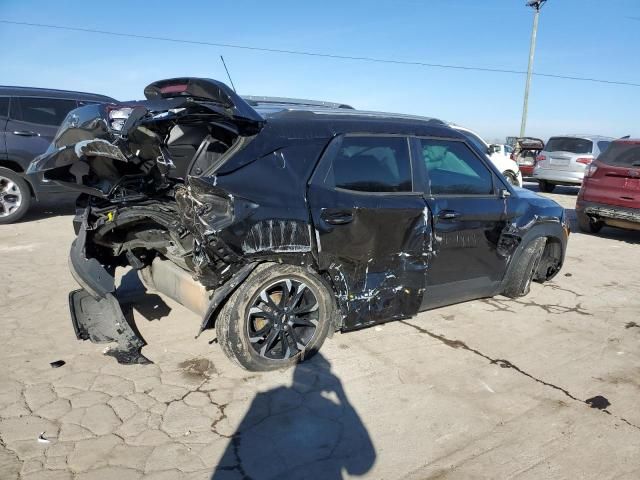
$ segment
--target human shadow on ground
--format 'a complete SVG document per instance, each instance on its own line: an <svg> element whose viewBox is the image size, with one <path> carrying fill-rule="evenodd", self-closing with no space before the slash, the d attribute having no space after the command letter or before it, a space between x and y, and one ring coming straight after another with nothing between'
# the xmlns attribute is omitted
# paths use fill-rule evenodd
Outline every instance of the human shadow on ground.
<svg viewBox="0 0 640 480"><path fill-rule="evenodd" d="M330 363L318 353L314 358L295 367L293 383L290 387L280 387L257 394L235 433L230 438L228 446L212 475L212 480L289 478L304 479L342 479L345 472L350 475L363 475L371 469L376 459L375 448L365 426L344 392L341 382L331 371Z"/></svg>

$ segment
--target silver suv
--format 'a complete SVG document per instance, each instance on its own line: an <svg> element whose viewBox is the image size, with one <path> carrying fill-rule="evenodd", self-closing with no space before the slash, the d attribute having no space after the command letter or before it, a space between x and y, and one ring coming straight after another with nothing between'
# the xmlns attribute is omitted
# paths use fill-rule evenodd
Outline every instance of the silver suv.
<svg viewBox="0 0 640 480"><path fill-rule="evenodd" d="M542 152L538 155L533 173L533 177L538 181L541 192L552 192L556 185L571 185L580 186L583 180L585 168L606 149L613 138L609 137L589 135L565 135L550 138Z"/></svg>

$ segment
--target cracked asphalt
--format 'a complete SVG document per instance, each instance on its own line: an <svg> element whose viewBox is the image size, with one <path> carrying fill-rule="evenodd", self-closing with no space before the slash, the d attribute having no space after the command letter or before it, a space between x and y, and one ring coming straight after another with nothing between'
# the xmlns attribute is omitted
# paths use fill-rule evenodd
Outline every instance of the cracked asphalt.
<svg viewBox="0 0 640 480"><path fill-rule="evenodd" d="M574 224L565 265L558 278L544 285L534 284L529 296L513 301L502 297L471 302L424 313L410 319L331 338L317 357L291 370L261 374L247 372L229 362L215 343L215 333L210 330L195 340L200 319L172 301L138 289L131 276L125 276L123 292L132 304L135 321L149 345L142 350L154 365L123 366L102 353L106 346L76 341L68 315L67 295L76 285L67 268L67 252L73 236L69 206L39 208L20 224L0 227L0 261L3 283L0 294L0 479L189 479L280 478L469 479L474 478L565 479L640 479L640 327L640 261L638 255L640 233L605 229L597 236L579 234ZM577 189L561 188L552 196L572 212ZM56 369L49 364L58 360L66 362Z"/></svg>

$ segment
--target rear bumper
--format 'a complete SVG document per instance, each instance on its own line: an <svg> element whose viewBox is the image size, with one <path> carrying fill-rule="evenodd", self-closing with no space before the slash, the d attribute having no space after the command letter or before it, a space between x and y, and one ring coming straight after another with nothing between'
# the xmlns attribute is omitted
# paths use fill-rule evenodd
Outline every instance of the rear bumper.
<svg viewBox="0 0 640 480"><path fill-rule="evenodd" d="M627 228L636 229L640 228L640 209L630 208L612 205L583 201L585 200L578 200L576 206L576 212L587 215L603 222L608 225L623 228Z"/></svg>
<svg viewBox="0 0 640 480"><path fill-rule="evenodd" d="M535 167L533 171L533 177L537 180L543 180L560 184L581 185L584 177L584 172L575 172Z"/></svg>
<svg viewBox="0 0 640 480"><path fill-rule="evenodd" d="M115 282L113 274L106 269L94 258L88 258L85 253L88 209L84 215L78 236L72 245L69 257L69 265L72 275L82 288L69 293L70 316L76 336L80 340L89 340L94 343L116 342L116 346L108 350L106 354L115 357L120 364L145 364L151 362L141 354L141 348L147 344L134 327L130 318L125 317L115 293Z"/></svg>

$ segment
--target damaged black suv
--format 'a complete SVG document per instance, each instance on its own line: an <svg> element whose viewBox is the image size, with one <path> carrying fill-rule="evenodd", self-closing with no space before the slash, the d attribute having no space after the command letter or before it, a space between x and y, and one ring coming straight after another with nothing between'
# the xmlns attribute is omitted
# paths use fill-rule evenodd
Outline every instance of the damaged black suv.
<svg viewBox="0 0 640 480"><path fill-rule="evenodd" d="M33 161L29 171L81 192L75 224L77 235L70 252L70 268L82 288L70 293L71 314L77 337L98 342L117 341L109 353L123 363L148 361L139 350L146 344L123 314L114 291L116 267L133 267L148 288L164 293L202 316L200 332L215 326L219 343L229 357L249 370L270 370L298 362L318 351L328 333L348 331L391 320L411 317L421 311L476 298L502 294L512 297L528 294L531 281L547 281L561 269L569 233L563 208L551 200L508 184L483 153L458 132L437 119L360 111L331 104L293 105L244 100L222 83L210 79L182 78L154 82L144 90L146 100L132 104L90 105L69 113L47 153Z"/></svg>

